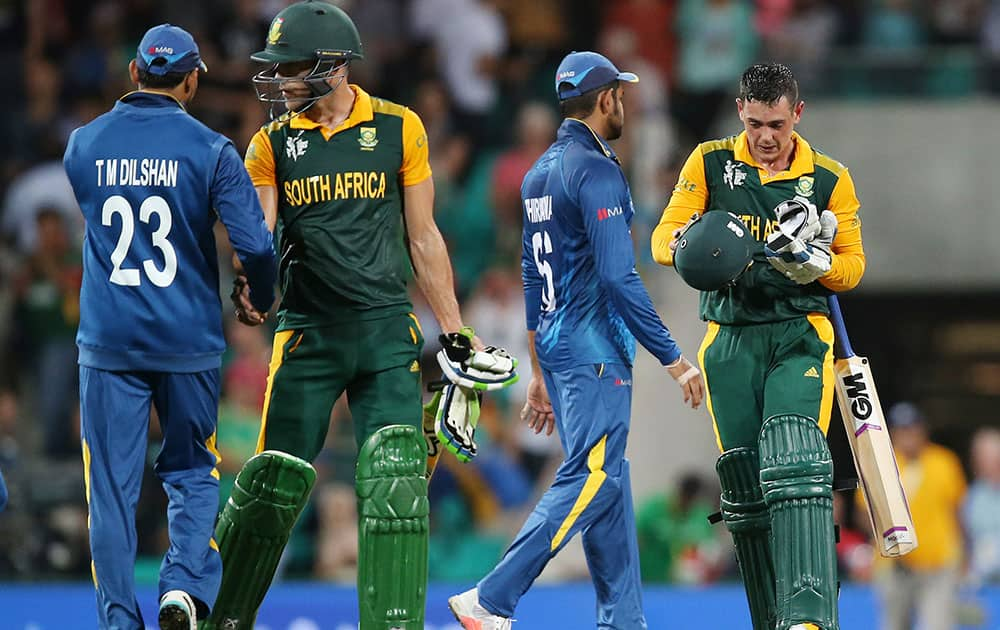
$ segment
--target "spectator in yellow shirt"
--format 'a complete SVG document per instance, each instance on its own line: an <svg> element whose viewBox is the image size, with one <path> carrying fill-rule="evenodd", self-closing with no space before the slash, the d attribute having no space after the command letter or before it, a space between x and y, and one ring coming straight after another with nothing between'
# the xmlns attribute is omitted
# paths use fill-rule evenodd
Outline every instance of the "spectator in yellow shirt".
<svg viewBox="0 0 1000 630"><path fill-rule="evenodd" d="M900 474L907 497L919 543L917 549L900 558L879 563L875 576L875 582L881 602L882 630L911 630L919 623L922 630L951 630L956 626L955 615L962 558L963 542L959 513L966 490L966 481L959 459L951 450L929 441L925 420L921 410L912 403L902 402L890 407L887 416Z"/></svg>

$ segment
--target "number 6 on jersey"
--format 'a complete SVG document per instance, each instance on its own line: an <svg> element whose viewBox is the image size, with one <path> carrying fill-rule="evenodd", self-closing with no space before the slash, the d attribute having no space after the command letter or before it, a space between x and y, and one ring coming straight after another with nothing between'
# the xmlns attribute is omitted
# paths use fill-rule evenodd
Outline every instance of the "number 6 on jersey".
<svg viewBox="0 0 1000 630"><path fill-rule="evenodd" d="M542 307L545 312L553 312L556 308L556 301L554 291L554 280L552 266L542 257L553 252L552 242L547 230L532 234L532 248L535 263L539 273L545 281L541 294Z"/></svg>

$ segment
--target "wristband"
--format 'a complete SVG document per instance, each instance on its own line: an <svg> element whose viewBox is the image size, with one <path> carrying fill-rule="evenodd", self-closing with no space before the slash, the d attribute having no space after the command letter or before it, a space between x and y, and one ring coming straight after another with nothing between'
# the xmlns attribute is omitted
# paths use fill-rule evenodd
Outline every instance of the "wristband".
<svg viewBox="0 0 1000 630"><path fill-rule="evenodd" d="M697 367L693 366L689 369L679 377L677 379L678 384L682 386L687 385L685 384L700 373Z"/></svg>

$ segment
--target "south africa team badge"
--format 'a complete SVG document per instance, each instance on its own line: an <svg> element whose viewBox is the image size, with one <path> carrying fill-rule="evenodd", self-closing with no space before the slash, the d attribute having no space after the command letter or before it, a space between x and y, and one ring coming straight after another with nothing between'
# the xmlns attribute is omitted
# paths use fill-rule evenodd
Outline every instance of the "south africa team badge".
<svg viewBox="0 0 1000 630"><path fill-rule="evenodd" d="M268 44L277 44L281 37L281 29L284 19L280 17L276 17L272 23L268 35Z"/></svg>
<svg viewBox="0 0 1000 630"><path fill-rule="evenodd" d="M795 188L795 193L806 198L812 194L814 185L814 179L809 176L803 176L799 178Z"/></svg>
<svg viewBox="0 0 1000 630"><path fill-rule="evenodd" d="M361 127L360 130L360 136L358 141L362 150L373 150L378 143L378 140L376 136L377 132L377 128Z"/></svg>

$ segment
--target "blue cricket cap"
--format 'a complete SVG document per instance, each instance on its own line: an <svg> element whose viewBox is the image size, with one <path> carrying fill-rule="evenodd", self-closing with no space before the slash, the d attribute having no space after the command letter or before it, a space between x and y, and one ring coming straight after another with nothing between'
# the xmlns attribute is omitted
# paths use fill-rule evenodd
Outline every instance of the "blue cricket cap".
<svg viewBox="0 0 1000 630"><path fill-rule="evenodd" d="M907 401L897 403L890 407L886 413L886 419L889 426L895 428L909 427L924 424L924 416L920 409L914 404Z"/></svg>
<svg viewBox="0 0 1000 630"><path fill-rule="evenodd" d="M136 60L138 68L151 74L161 76L171 72L185 73L197 68L207 72L207 67L201 59L199 49L192 35L182 28L168 24L161 24L148 30L138 46Z"/></svg>
<svg viewBox="0 0 1000 630"><path fill-rule="evenodd" d="M559 99L563 100L581 95L592 90L617 80L633 83L638 82L638 76L630 72L622 72L606 57L596 52L582 51L569 53L561 62L556 72L555 83L556 92Z"/></svg>

